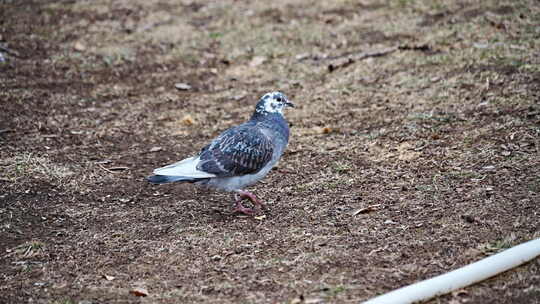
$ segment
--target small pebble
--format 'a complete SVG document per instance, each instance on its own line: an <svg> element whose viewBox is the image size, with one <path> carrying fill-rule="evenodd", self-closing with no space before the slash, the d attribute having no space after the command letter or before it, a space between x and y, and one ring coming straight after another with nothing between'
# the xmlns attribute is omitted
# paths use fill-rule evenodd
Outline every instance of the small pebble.
<svg viewBox="0 0 540 304"><path fill-rule="evenodd" d="M192 88L189 84L185 83L176 83L175 86L175 88L182 91L186 91L191 89Z"/></svg>

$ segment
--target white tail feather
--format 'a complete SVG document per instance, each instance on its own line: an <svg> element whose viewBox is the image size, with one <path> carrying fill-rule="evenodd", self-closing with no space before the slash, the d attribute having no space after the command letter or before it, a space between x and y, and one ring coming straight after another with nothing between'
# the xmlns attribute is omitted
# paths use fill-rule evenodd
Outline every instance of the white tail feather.
<svg viewBox="0 0 540 304"><path fill-rule="evenodd" d="M197 165L199 162L199 157L191 157L164 167L158 168L153 171L154 174L158 175L177 176L181 176L197 178L208 178L215 177L216 175L202 171L196 169Z"/></svg>

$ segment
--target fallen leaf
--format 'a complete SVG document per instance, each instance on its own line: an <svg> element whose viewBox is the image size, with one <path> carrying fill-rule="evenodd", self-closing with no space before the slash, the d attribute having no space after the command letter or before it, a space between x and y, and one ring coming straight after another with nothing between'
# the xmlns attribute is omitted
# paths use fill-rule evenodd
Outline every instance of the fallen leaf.
<svg viewBox="0 0 540 304"><path fill-rule="evenodd" d="M308 53L302 53L295 56L296 61L297 60L303 60L309 57L311 55Z"/></svg>
<svg viewBox="0 0 540 304"><path fill-rule="evenodd" d="M267 59L267 57L263 56L256 56L250 61L249 66L254 67L258 66L264 63Z"/></svg>
<svg viewBox="0 0 540 304"><path fill-rule="evenodd" d="M262 215L260 216L255 216L254 219L258 220L262 220L266 218L266 215Z"/></svg>
<svg viewBox="0 0 540 304"><path fill-rule="evenodd" d="M300 304L304 302L304 300L303 296L295 298L288 304Z"/></svg>
<svg viewBox="0 0 540 304"><path fill-rule="evenodd" d="M314 134L329 134L335 131L333 128L329 127L315 127L311 130L313 130Z"/></svg>
<svg viewBox="0 0 540 304"><path fill-rule="evenodd" d="M186 115L179 121L183 124L187 126L191 126L191 125L195 124L195 120L193 119L191 115L188 114Z"/></svg>
<svg viewBox="0 0 540 304"><path fill-rule="evenodd" d="M115 277L113 276L108 275L104 274L103 277L104 278L108 281L111 281L115 279Z"/></svg>
<svg viewBox="0 0 540 304"><path fill-rule="evenodd" d="M378 210L378 208L380 205L381 204L377 204L375 205L371 205L364 208L361 208L353 212L352 215L355 216L359 214L363 214L372 212Z"/></svg>
<svg viewBox="0 0 540 304"><path fill-rule="evenodd" d="M86 46L81 42L79 41L75 43L73 47L75 51L82 52L86 50Z"/></svg>
<svg viewBox="0 0 540 304"><path fill-rule="evenodd" d="M162 147L153 147L148 151L152 153L153 152L158 152L162 150Z"/></svg>
<svg viewBox="0 0 540 304"><path fill-rule="evenodd" d="M191 85L190 85L186 83L176 83L175 86L175 88L182 91L186 91L191 89L192 88Z"/></svg>
<svg viewBox="0 0 540 304"><path fill-rule="evenodd" d="M135 288L131 290L130 289L129 293L135 295L135 296L144 297L148 296L149 293L148 292L145 288Z"/></svg>

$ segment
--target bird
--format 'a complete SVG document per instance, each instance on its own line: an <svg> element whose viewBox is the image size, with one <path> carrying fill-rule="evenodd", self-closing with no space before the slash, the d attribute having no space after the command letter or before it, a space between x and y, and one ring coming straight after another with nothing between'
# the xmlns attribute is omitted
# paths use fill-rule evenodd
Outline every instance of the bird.
<svg viewBox="0 0 540 304"><path fill-rule="evenodd" d="M146 177L151 184L163 184L175 182L187 182L234 193L235 204L233 211L248 215L254 215L260 212L264 204L252 193L244 189L265 177L281 158L288 144L290 132L288 121L284 117L284 109L295 106L284 94L278 91L274 91L265 94L259 99L249 120L239 125L230 128L224 131L199 151L196 155L154 170L153 175ZM245 199L249 199L255 208L246 207L241 203Z"/></svg>

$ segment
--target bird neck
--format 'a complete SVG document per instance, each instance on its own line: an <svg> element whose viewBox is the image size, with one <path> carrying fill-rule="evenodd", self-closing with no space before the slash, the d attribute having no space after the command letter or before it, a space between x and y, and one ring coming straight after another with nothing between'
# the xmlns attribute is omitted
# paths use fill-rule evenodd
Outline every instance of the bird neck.
<svg viewBox="0 0 540 304"><path fill-rule="evenodd" d="M281 137L288 142L289 132L289 126L283 115L280 113L266 113L264 114L255 112L250 120L256 123L263 127L271 130L277 133Z"/></svg>
<svg viewBox="0 0 540 304"><path fill-rule="evenodd" d="M285 121L284 115L282 113L274 112L267 112L265 111L261 112L255 111L252 115L250 120L255 121L278 121L282 120Z"/></svg>

